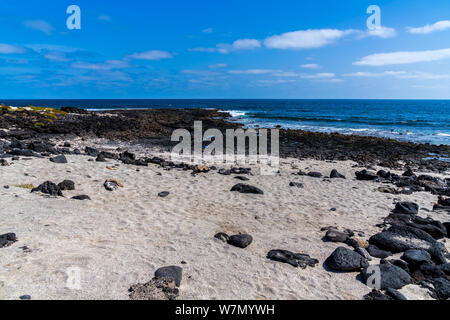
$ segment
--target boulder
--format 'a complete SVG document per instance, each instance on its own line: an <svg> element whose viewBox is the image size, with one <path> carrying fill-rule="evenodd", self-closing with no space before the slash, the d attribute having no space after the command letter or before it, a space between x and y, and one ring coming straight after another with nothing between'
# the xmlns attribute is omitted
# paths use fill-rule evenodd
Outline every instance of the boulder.
<svg viewBox="0 0 450 320"><path fill-rule="evenodd" d="M365 170L355 172L356 178L358 180L366 181L370 181L378 179L378 177L375 173L368 171L364 169Z"/></svg>
<svg viewBox="0 0 450 320"><path fill-rule="evenodd" d="M366 267L361 273L361 278L364 283L370 286L372 286L377 274L380 276L380 288L376 289L386 290L390 288L399 289L406 285L411 284L413 280L408 273L399 267L396 266L389 263L384 263L376 266Z"/></svg>
<svg viewBox="0 0 450 320"><path fill-rule="evenodd" d="M297 182L290 182L289 185L291 187L303 188L305 186L301 183Z"/></svg>
<svg viewBox="0 0 450 320"><path fill-rule="evenodd" d="M330 174L330 178L337 178L346 179L346 177L338 172L336 169L333 169Z"/></svg>
<svg viewBox="0 0 450 320"><path fill-rule="evenodd" d="M343 271L358 271L367 266L368 266L368 260L361 255L356 252L346 248L347 247L338 247L327 259L325 263L329 267L334 270Z"/></svg>
<svg viewBox="0 0 450 320"><path fill-rule="evenodd" d="M327 241L336 242L341 242L345 243L349 236L348 235L348 234L339 231L335 229L329 229L326 233L325 238Z"/></svg>
<svg viewBox="0 0 450 320"><path fill-rule="evenodd" d="M167 267L162 267L156 270L155 273L155 278L158 279L170 279L174 281L176 287L179 287L181 283L182 279L182 268L177 266L165 266Z"/></svg>
<svg viewBox="0 0 450 320"><path fill-rule="evenodd" d="M374 245L369 245L369 246L367 249L368 253L373 257L384 259L390 256L392 256L392 252L379 249L379 248Z"/></svg>
<svg viewBox="0 0 450 320"><path fill-rule="evenodd" d="M46 181L37 187L32 189L31 192L39 192L53 196L63 196L62 192L59 186L54 183L50 181Z"/></svg>
<svg viewBox="0 0 450 320"><path fill-rule="evenodd" d="M431 256L427 251L419 249L410 249L406 251L405 251L402 257L400 258L407 262L411 265L416 266L423 264L427 264L431 263Z"/></svg>
<svg viewBox="0 0 450 320"><path fill-rule="evenodd" d="M419 207L416 203L408 202L397 202L395 208L392 212L398 214L410 214L414 215L418 214Z"/></svg>
<svg viewBox="0 0 450 320"><path fill-rule="evenodd" d="M246 184L239 183L232 187L230 191L243 193L254 194L264 194L264 192L260 189L256 187Z"/></svg>

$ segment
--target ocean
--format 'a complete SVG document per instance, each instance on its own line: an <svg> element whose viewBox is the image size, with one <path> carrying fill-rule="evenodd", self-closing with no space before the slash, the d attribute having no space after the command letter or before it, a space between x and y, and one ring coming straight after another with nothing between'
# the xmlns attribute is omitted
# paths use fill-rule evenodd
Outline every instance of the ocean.
<svg viewBox="0 0 450 320"><path fill-rule="evenodd" d="M220 109L230 112L233 117L233 121L244 123L246 127L271 127L280 126L284 128L299 129L318 132L335 132L346 134L366 135L391 138L399 140L421 143L442 144L450 145L450 100L293 100L287 99L265 100L239 99L214 100L206 99L138 99L134 100L4 100L0 102L7 105L18 106L31 105L35 106L58 107L67 106L84 108L92 110L163 108L193 108Z"/></svg>

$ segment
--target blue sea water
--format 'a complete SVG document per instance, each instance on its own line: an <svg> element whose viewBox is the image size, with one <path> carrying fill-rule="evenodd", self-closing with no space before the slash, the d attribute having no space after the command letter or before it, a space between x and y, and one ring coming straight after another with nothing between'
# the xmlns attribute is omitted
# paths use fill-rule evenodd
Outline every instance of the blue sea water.
<svg viewBox="0 0 450 320"><path fill-rule="evenodd" d="M204 108L211 109L216 108L228 111L233 115L233 120L243 123L248 127L269 127L280 126L285 128L300 129L319 132L336 132L347 134L367 135L391 138L421 143L444 144L450 145L450 100L281 100L234 100L230 99L224 100L193 99L185 100L155 99L145 100L4 100L0 102L7 105L18 106L32 105L37 106L57 107L66 106L79 107L94 110L155 108Z"/></svg>

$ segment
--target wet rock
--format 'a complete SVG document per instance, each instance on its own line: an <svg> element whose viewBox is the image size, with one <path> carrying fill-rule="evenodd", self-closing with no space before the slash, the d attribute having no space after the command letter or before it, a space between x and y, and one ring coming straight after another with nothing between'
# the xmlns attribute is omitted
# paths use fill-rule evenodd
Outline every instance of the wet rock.
<svg viewBox="0 0 450 320"><path fill-rule="evenodd" d="M305 186L301 183L297 182L290 182L289 185L291 187L303 188Z"/></svg>
<svg viewBox="0 0 450 320"><path fill-rule="evenodd" d="M379 249L379 248L374 245L369 245L369 246L367 249L368 253L373 257L384 259L390 256L392 256L392 252Z"/></svg>
<svg viewBox="0 0 450 320"><path fill-rule="evenodd" d="M431 257L429 253L427 251L418 249L412 249L405 251L401 259L405 260L409 264L415 266L417 266L423 264L427 264L431 263Z"/></svg>
<svg viewBox="0 0 450 320"><path fill-rule="evenodd" d="M50 181L47 181L43 183L36 188L33 188L31 191L32 193L37 192L39 192L53 196L63 196L62 192L59 186L54 183Z"/></svg>
<svg viewBox="0 0 450 320"><path fill-rule="evenodd" d="M236 176L233 178L243 181L249 181L250 179L248 177L240 176Z"/></svg>
<svg viewBox="0 0 450 320"><path fill-rule="evenodd" d="M154 277L152 280L146 283L142 284L136 284L131 286L128 291L130 292L129 295L130 300L174 300L178 297L179 293L179 289L175 285L175 281L167 278L162 278L158 279Z"/></svg>
<svg viewBox="0 0 450 320"><path fill-rule="evenodd" d="M384 263L379 265L368 268L366 267L361 273L361 278L363 282L367 285L371 286L373 285L372 281L376 278L376 274L379 274L380 278L379 289L384 290L391 288L396 289L400 289L406 285L410 284L414 281L407 272L400 268L389 263Z"/></svg>
<svg viewBox="0 0 450 320"><path fill-rule="evenodd" d="M111 191L113 191L119 188L124 186L119 182L115 180L109 179L104 182L104 186L106 190Z"/></svg>
<svg viewBox="0 0 450 320"><path fill-rule="evenodd" d="M86 200L91 200L91 198L87 195L80 195L72 197L72 199L77 200L83 201Z"/></svg>
<svg viewBox="0 0 450 320"><path fill-rule="evenodd" d="M175 286L178 287L180 286L182 279L182 268L177 266L166 266L168 267L163 267L156 270L155 273L155 278L158 279L162 279L164 278L173 280L175 282Z"/></svg>
<svg viewBox="0 0 450 320"><path fill-rule="evenodd" d="M75 190L75 183L71 180L65 180L58 184L58 186L62 191Z"/></svg>
<svg viewBox="0 0 450 320"><path fill-rule="evenodd" d="M361 255L356 252L346 248L347 247L338 247L327 259L325 263L329 267L334 270L343 271L358 271L367 266L368 266L368 260Z"/></svg>
<svg viewBox="0 0 450 320"><path fill-rule="evenodd" d="M267 257L268 259L279 262L287 263L295 267L299 267L305 269L307 266L314 267L320 262L317 259L311 258L308 254L296 253L286 250L272 250L268 252Z"/></svg>
<svg viewBox="0 0 450 320"><path fill-rule="evenodd" d="M158 195L160 197L167 197L170 193L166 191L162 191L164 192L159 192Z"/></svg>
<svg viewBox="0 0 450 320"><path fill-rule="evenodd" d="M397 202L395 208L393 211L393 213L400 214L410 214L414 215L418 214L419 207L416 203L408 202Z"/></svg>
<svg viewBox="0 0 450 320"><path fill-rule="evenodd" d="M232 187L230 191L235 192L237 192L249 194L264 194L264 192L260 189L256 187L246 184L239 183Z"/></svg>
<svg viewBox="0 0 450 320"><path fill-rule="evenodd" d="M373 180L378 179L378 177L375 173L368 171L364 169L365 170L355 172L356 178L358 180L366 181L370 181Z"/></svg>
<svg viewBox="0 0 450 320"><path fill-rule="evenodd" d="M68 163L67 158L63 155L58 155L58 156L51 158L50 161L54 163L60 164L64 164Z"/></svg>
<svg viewBox="0 0 450 320"><path fill-rule="evenodd" d="M8 233L6 234L0 235L0 248L8 247L18 240L15 233Z"/></svg>
<svg viewBox="0 0 450 320"><path fill-rule="evenodd" d="M333 169L330 174L330 178L337 178L346 179L346 177L338 172L336 169Z"/></svg>
<svg viewBox="0 0 450 320"><path fill-rule="evenodd" d="M327 241L336 242L345 242L348 238L348 234L339 231L335 229L331 229L326 232L325 238Z"/></svg>
<svg viewBox="0 0 450 320"><path fill-rule="evenodd" d="M375 245L381 249L390 251L394 253L404 252L409 249L422 249L427 251L438 264L446 263L445 253L447 253L446 249L431 236L427 233L417 228L406 226L394 225L387 230L373 236L369 239L369 243Z"/></svg>
<svg viewBox="0 0 450 320"><path fill-rule="evenodd" d="M216 238L222 241L227 242L229 238L229 236L225 233L219 232L221 233L217 233L217 234L213 236Z"/></svg>
<svg viewBox="0 0 450 320"><path fill-rule="evenodd" d="M251 244L253 240L252 236L247 234L239 234L241 235L236 235L230 236L228 240L227 241L228 244L241 248L245 248Z"/></svg>

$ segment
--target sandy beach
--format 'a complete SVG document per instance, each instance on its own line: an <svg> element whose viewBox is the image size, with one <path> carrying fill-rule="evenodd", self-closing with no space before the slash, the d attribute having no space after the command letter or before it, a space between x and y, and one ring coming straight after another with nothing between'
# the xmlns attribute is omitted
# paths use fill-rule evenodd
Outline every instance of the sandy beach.
<svg viewBox="0 0 450 320"><path fill-rule="evenodd" d="M323 263L337 247L348 245L323 240L325 227L333 226L341 230L352 229L358 238L367 240L381 230L378 226L399 201L410 201L419 204L419 216L443 222L450 221L449 212L432 210L439 197L428 192L415 192L411 195L382 193L377 190L383 183L355 180L355 171L362 170L352 161L326 161L286 158L281 160L279 173L272 176L257 175L257 165L249 166L253 171L244 182L264 190L264 195L229 192L239 181L234 174L226 176L212 170L206 173L193 174L190 170L174 169L168 170L154 164L142 168L110 159L105 162L97 162L88 155L66 155L68 164L53 163L46 158L22 158L0 168L0 210L2 217L0 234L14 232L19 240L0 251L0 297L14 300L28 294L34 299L128 299L130 285L149 282L156 269L165 266L180 266L183 270L183 278L179 290L179 299L361 299L372 290L357 278L359 272L340 272L331 270ZM266 256L271 249L281 249L307 254L320 261L315 267L297 268L285 263L269 260ZM52 197L17 186L31 184L35 187L46 181L60 182L68 179L75 182L75 191L63 191L64 197ZM245 249L232 246L213 237L218 232L233 234L245 233L253 236L253 242ZM430 292L417 284L410 284L399 290L407 299L431 299ZM108 179L115 179L124 186L113 191L105 191L104 182ZM80 276L80 286L74 289L70 284L70 274L74 269ZM299 170L321 172L322 178L298 175ZM347 179L327 179L332 169L336 169ZM146 155L169 157L150 149L141 150ZM88 195L92 201L81 201L70 198L79 195ZM302 183L304 188L289 186L290 182ZM450 177L448 172L434 175L441 178ZM157 196L162 190L171 193L166 197ZM441 243L449 250L449 242L442 238ZM371 264L378 264L380 259L372 258ZM404 171L390 170L399 175ZM372 167L375 172L383 167Z"/></svg>

